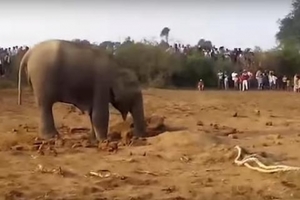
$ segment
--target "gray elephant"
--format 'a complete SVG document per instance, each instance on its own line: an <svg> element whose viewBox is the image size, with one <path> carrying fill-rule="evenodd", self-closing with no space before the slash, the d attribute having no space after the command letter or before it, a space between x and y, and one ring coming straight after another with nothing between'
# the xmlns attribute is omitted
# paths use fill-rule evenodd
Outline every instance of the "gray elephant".
<svg viewBox="0 0 300 200"><path fill-rule="evenodd" d="M59 102L72 104L78 108L83 112L88 112L92 126L92 136L99 141L106 140L107 136L109 121L109 102L121 113L123 120L125 120L129 111L133 117L134 135L138 137L146 137L143 101L142 93L137 78L134 73L126 69L120 67L112 55L101 49L93 45L85 44L62 40L47 40L36 45L26 52L20 63L18 82L18 104L21 105L21 95L22 97L21 82L23 68L27 69L28 82L32 87L40 113L39 131L42 137L46 139L52 138L59 133L55 127L52 109L54 103Z"/></svg>

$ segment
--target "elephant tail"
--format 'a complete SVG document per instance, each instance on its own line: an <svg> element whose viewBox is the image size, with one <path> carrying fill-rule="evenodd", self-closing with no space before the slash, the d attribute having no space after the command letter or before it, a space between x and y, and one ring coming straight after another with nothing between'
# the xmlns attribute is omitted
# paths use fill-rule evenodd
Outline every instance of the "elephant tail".
<svg viewBox="0 0 300 200"><path fill-rule="evenodd" d="M30 52L30 50L28 50L24 55L22 59L21 60L18 73L18 105L21 105L22 87L21 89L22 77L22 72L25 67L27 67L27 63L29 58Z"/></svg>

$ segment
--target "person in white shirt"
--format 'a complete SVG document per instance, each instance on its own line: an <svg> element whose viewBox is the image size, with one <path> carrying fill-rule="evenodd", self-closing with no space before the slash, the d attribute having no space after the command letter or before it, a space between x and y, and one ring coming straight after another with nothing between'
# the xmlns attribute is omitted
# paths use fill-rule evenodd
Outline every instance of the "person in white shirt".
<svg viewBox="0 0 300 200"><path fill-rule="evenodd" d="M184 46L182 44L180 47L180 53L184 53Z"/></svg>
<svg viewBox="0 0 300 200"><path fill-rule="evenodd" d="M299 77L298 79L298 74L295 74L293 79L294 85L294 92L298 92L299 90L299 86L298 84L299 80L298 82Z"/></svg>
<svg viewBox="0 0 300 200"><path fill-rule="evenodd" d="M258 90L262 90L263 88L263 75L261 70L258 70L256 73L256 78L258 86Z"/></svg>
<svg viewBox="0 0 300 200"><path fill-rule="evenodd" d="M277 77L275 76L273 71L270 71L268 77L269 81L269 85L270 89L274 89L276 86Z"/></svg>
<svg viewBox="0 0 300 200"><path fill-rule="evenodd" d="M249 75L248 84L248 88L251 88L251 83L253 76L252 72L248 71L247 70L248 77Z"/></svg>
<svg viewBox="0 0 300 200"><path fill-rule="evenodd" d="M234 84L234 88L237 89L238 89L239 85L238 87L238 75L234 70L234 73L233 71L231 75L232 79L232 80Z"/></svg>
<svg viewBox="0 0 300 200"><path fill-rule="evenodd" d="M221 89L223 88L223 73L220 69L217 74L218 80L218 88Z"/></svg>
<svg viewBox="0 0 300 200"><path fill-rule="evenodd" d="M272 88L275 89L276 89L277 85L277 76L273 74L272 75Z"/></svg>
<svg viewBox="0 0 300 200"><path fill-rule="evenodd" d="M13 49L13 54L15 57L18 53L18 47L16 45Z"/></svg>
<svg viewBox="0 0 300 200"><path fill-rule="evenodd" d="M269 89L272 89L272 82L273 84L272 75L272 71L269 71L268 76L269 85Z"/></svg>
<svg viewBox="0 0 300 200"><path fill-rule="evenodd" d="M228 80L229 82L228 76L226 71L224 74L224 89L227 90L228 88Z"/></svg>
<svg viewBox="0 0 300 200"><path fill-rule="evenodd" d="M232 77L233 82L234 80L234 79L237 75L237 74L234 70L231 75Z"/></svg>
<svg viewBox="0 0 300 200"><path fill-rule="evenodd" d="M205 57L209 57L209 55L207 51L204 51L204 55Z"/></svg>

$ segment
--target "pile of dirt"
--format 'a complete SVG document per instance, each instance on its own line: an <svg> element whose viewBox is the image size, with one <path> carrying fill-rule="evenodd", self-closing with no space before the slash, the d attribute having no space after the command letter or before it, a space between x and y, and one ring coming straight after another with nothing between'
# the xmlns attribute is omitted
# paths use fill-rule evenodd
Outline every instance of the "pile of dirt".
<svg viewBox="0 0 300 200"><path fill-rule="evenodd" d="M213 135L202 132L203 133L194 133L187 131L175 131L173 132L167 132L152 139L151 138L151 142L155 144L157 146L162 147L166 149L182 148L184 149L188 148L192 148L194 147L198 149L209 148L217 146L223 144L227 144L226 139Z"/></svg>

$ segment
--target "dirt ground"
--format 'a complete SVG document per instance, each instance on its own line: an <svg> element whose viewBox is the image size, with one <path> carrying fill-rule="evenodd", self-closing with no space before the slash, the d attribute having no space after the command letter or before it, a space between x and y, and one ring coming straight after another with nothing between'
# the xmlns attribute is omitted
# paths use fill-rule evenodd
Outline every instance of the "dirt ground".
<svg viewBox="0 0 300 200"><path fill-rule="evenodd" d="M33 96L30 91L24 91L23 96L23 106L17 106L17 90L0 90L0 199L56 199L141 200L183 200L187 199L206 200L225 200L229 199L240 200L253 199L257 200L290 199L300 199L300 180L298 172L285 172L269 174L253 171L243 166L237 166L233 162L237 152L233 147L239 145L252 153L261 154L271 162L296 166L300 166L300 131L300 119L299 94L284 92L259 92L207 91L200 93L196 91L184 91L149 89L144 91L144 102L147 116L163 116L166 127L162 134L149 138L143 144L135 145L123 145L99 148L86 144L80 143L88 134L90 124L87 116L71 109L68 105L60 104L54 105L54 112L56 125L66 140L48 146L36 140L37 134L38 113ZM110 126L113 127L118 123L122 122L121 116L115 111L111 110Z"/></svg>

